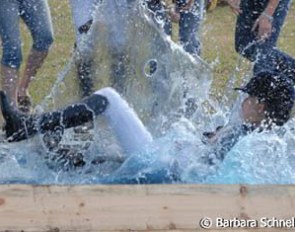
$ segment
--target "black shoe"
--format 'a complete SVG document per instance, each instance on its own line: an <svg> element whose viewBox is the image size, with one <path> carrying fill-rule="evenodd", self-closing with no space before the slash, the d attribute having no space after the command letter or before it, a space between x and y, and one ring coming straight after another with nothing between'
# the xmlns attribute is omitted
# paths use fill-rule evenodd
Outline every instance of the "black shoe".
<svg viewBox="0 0 295 232"><path fill-rule="evenodd" d="M5 125L3 129L9 142L11 142L23 140L28 138L31 134L35 134L34 118L19 111L17 109L10 105L7 95L2 91L0 91L0 101L1 109L3 116L5 120Z"/></svg>

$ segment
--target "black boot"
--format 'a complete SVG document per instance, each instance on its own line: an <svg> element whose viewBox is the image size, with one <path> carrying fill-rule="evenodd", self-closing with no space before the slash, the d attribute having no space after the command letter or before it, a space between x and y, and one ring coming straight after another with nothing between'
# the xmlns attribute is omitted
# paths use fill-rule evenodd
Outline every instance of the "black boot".
<svg viewBox="0 0 295 232"><path fill-rule="evenodd" d="M9 142L14 141L18 141L26 139L31 136L37 132L37 129L35 123L36 119L35 116L27 115L21 112L14 107L12 107L9 103L9 101L7 95L2 91L0 91L0 100L2 113L5 120L5 123L4 130L6 134L6 138L7 138Z"/></svg>
<svg viewBox="0 0 295 232"><path fill-rule="evenodd" d="M6 133L6 136L9 142L13 142L27 139L31 137L40 132L44 134L50 131L54 131L78 126L91 121L98 115L104 112L108 106L108 102L107 98L101 95L94 94L84 99L80 102L66 107L63 109L51 112L47 112L40 115L27 115L20 112L9 104L8 98L4 92L0 90L0 100L2 113L6 123L4 129Z"/></svg>

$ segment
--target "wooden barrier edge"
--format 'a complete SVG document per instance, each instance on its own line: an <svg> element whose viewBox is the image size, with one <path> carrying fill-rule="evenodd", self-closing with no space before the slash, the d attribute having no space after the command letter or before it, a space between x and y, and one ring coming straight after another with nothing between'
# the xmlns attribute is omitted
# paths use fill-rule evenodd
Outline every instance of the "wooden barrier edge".
<svg viewBox="0 0 295 232"><path fill-rule="evenodd" d="M65 231L77 232L112 231L165 231L169 230L180 231L204 231L199 222L204 218L211 218L212 226L208 231L246 231L250 230L261 231L275 231L287 229L285 225L282 229L275 226L252 228L242 226L235 228L222 228L216 226L217 218L222 218L233 221L236 219L242 222L253 220L260 222L261 218L293 220L295 215L294 205L295 187L286 185L277 186L267 185L258 186L238 185L89 185L67 186L0 185L0 231L58 232Z"/></svg>

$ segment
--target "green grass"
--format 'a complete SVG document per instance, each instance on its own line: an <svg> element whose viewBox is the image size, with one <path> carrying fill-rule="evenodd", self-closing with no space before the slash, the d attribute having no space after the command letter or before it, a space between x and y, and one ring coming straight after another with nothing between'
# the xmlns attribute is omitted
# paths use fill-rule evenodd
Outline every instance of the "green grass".
<svg viewBox="0 0 295 232"><path fill-rule="evenodd" d="M214 75L214 81L213 90L222 91L227 80L232 75L236 75L239 80L249 69L249 63L243 60L240 73L234 70L237 66L239 57L234 48L234 38L235 16L227 6L216 7L214 11L207 14L201 30L201 36L203 47L203 58L209 63L213 65ZM50 0L49 2L51 10L55 33L55 40L49 55L44 65L32 82L30 91L36 104L47 95L59 72L61 72L70 57L75 38L73 29L68 1ZM291 55L295 56L295 4L293 4L283 29L277 46ZM31 45L31 39L29 33L24 25L22 25L23 47L24 60L27 56ZM174 27L174 34L173 38L177 39L176 27Z"/></svg>

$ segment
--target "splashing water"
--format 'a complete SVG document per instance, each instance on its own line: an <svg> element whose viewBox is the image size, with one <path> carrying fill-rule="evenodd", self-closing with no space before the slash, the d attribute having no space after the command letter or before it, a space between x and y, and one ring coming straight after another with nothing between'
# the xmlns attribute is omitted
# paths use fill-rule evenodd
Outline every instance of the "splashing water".
<svg viewBox="0 0 295 232"><path fill-rule="evenodd" d="M226 116L230 115L229 108L219 104L209 97L212 75L209 66L200 58L190 56L179 46L171 41L162 31L152 18L152 14L140 0L130 3L120 0L111 0L97 8L96 16L90 34L82 40L83 45L70 61L55 83L50 93L40 105L45 110L63 106L80 99L76 76L76 61L90 59L93 63L93 69L95 88L113 86L133 107L154 137L154 142L143 147L141 151L135 154L123 154L111 130L101 117L97 119L93 129L85 133L70 129L66 131L59 145L59 154L54 148L49 151L44 142L44 135L38 135L28 141L10 144L4 142L0 144L0 183L78 184L89 183L172 183L176 182L187 183L295 183L294 169L295 121L291 120L283 127L274 131L258 132L242 137L226 155L223 161L214 160L210 163L204 161L212 154L212 147L203 142L202 132L214 130L218 126L227 123ZM229 121L235 126L236 114L232 114ZM242 100L238 98L236 105Z"/></svg>

